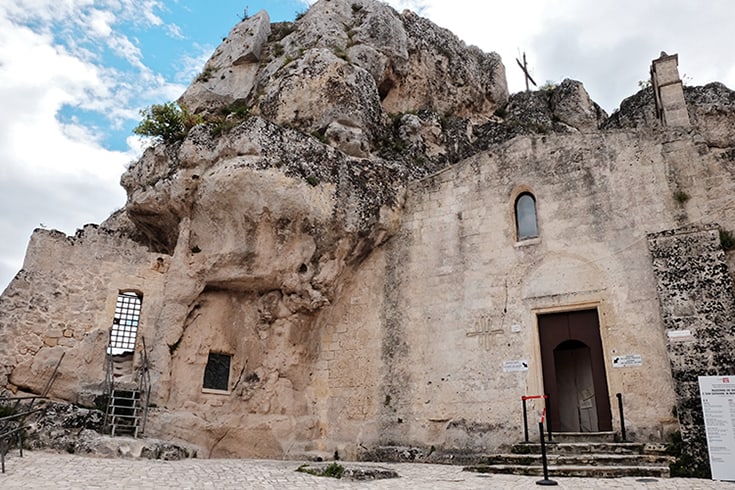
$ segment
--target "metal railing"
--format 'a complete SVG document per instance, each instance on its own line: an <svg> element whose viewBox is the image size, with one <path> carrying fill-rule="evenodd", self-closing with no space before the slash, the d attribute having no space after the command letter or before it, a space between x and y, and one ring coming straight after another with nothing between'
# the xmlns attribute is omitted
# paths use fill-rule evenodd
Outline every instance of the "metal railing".
<svg viewBox="0 0 735 490"><path fill-rule="evenodd" d="M522 403L524 434L524 443L530 443L529 437L528 416L526 400L534 399L544 399L545 404L544 408L546 416L546 431L548 434L548 442L553 443L550 410L550 398L548 394L542 395L530 395L521 397ZM620 393L616 393L616 397L618 401L618 408L620 420L620 432L621 438L619 442L628 442L627 438L624 411L623 402L623 395Z"/></svg>
<svg viewBox="0 0 735 490"><path fill-rule="evenodd" d="M142 408L141 428L140 432L144 434L147 420L148 408L150 400L151 386L149 363L145 338L141 335L142 347L143 347L140 367L138 371L138 384L140 395L142 398Z"/></svg>
<svg viewBox="0 0 735 490"><path fill-rule="evenodd" d="M616 396L618 400L618 407L620 416L621 436L621 442L628 442L626 436L626 431L624 414L622 394L617 392Z"/></svg>
<svg viewBox="0 0 735 490"><path fill-rule="evenodd" d="M16 442L21 458L23 455L23 437L25 432L29 427L26 420L28 416L42 412L46 408L35 408L34 406L37 400L46 399L53 385L59 374L58 371L61 363L66 353L62 353L58 361L41 394L37 396L5 397L0 397L0 407L5 407L6 415L0 417L0 468L3 474L5 473L5 457Z"/></svg>
<svg viewBox="0 0 735 490"><path fill-rule="evenodd" d="M549 406L549 397L548 393L543 395L526 395L521 397L522 403L524 430L524 443L530 443L529 437L528 418L527 405L525 401L535 399L544 399L544 409L546 425L546 430L548 434L548 442L553 442L550 415Z"/></svg>
<svg viewBox="0 0 735 490"><path fill-rule="evenodd" d="M25 420L28 416L39 412L45 410L44 408L32 408L35 400L42 397L24 397L14 398L2 397L0 400L0 405L8 408L9 414L0 418L0 466L2 473L5 473L5 457L16 442L20 457L23 457L23 438L25 431L28 427ZM31 400L27 407L23 407L22 401ZM13 402L11 407L7 402Z"/></svg>

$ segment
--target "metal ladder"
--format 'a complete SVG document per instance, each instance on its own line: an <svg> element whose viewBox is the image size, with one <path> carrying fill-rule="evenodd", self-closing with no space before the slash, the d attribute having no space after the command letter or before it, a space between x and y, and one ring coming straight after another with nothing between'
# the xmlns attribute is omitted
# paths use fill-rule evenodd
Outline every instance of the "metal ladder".
<svg viewBox="0 0 735 490"><path fill-rule="evenodd" d="M114 388L111 392L107 408L106 419L112 436L121 435L130 435L137 438L139 433L142 411L141 395L139 389Z"/></svg>
<svg viewBox="0 0 735 490"><path fill-rule="evenodd" d="M107 396L107 408L105 412L104 429L113 436L125 434L136 438L145 432L151 387L149 364L145 339L141 336L142 346L140 365L136 371L136 382L116 382L116 361L108 348L107 355L107 364L105 382L105 392Z"/></svg>

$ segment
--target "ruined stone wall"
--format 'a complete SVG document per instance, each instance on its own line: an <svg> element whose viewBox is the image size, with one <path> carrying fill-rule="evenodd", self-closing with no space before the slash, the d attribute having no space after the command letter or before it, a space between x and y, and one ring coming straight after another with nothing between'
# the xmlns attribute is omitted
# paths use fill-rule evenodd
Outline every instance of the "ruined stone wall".
<svg viewBox="0 0 735 490"><path fill-rule="evenodd" d="M0 387L41 393L63 353L65 357L59 367L60 375L53 386L50 396L74 402L90 403L90 397L100 393L105 374L105 350L108 343L118 292L125 290L135 290L144 294L140 328L152 325L158 308L155 291L160 287L167 260L148 251L116 233L89 225L71 238L58 231L36 230L31 238L23 268L8 287L0 299L0 357L5 368L0 379Z"/></svg>
<svg viewBox="0 0 735 490"><path fill-rule="evenodd" d="M724 253L720 245L719 227L711 225L689 227L649 235L648 241L653 259L653 267L660 299L663 324L669 337L668 347L677 398L676 409L681 426L682 438L686 444L684 449L690 459L692 474L708 466L707 447L698 381L698 376L725 376L735 374L735 291Z"/></svg>
<svg viewBox="0 0 735 490"><path fill-rule="evenodd" d="M652 62L651 69L651 79L654 91L658 115L664 125L669 126L689 127L690 122L684 97L683 88L678 71L678 55L669 56L662 52L661 56Z"/></svg>
<svg viewBox="0 0 735 490"><path fill-rule="evenodd" d="M733 193L733 180L721 158L681 132L623 132L521 137L415 184L409 196L401 235L391 242L388 275L397 285L386 290L385 321L383 388L385 402L381 409L382 443L440 447L446 450L493 450L522 438L521 396L543 392L538 344L537 314L594 307L598 310L614 428L619 425L615 392L624 395L628 434L639 440L662 440L677 424L671 412L676 399L667 358L667 346L646 237L647 233L675 228L689 222L712 219L730 208L722 200ZM537 200L539 239L515 241L514 200L523 191L532 192ZM641 354L643 366L613 369L614 356ZM527 360L530 368L525 372L503 372L503 361ZM689 200L677 199L677 192L686 190ZM733 227L732 212L722 225Z"/></svg>

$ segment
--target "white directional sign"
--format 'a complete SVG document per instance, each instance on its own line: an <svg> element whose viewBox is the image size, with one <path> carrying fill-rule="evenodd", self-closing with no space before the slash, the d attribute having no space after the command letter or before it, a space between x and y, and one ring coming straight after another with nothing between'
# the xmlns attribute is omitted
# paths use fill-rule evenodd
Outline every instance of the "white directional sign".
<svg viewBox="0 0 735 490"><path fill-rule="evenodd" d="M730 376L710 376L698 378L702 403L712 476L713 480L735 481L735 375Z"/></svg>
<svg viewBox="0 0 735 490"><path fill-rule="evenodd" d="M528 360L510 360L503 362L503 372L515 372L528 371Z"/></svg>
<svg viewBox="0 0 735 490"><path fill-rule="evenodd" d="M613 356L613 367L635 367L642 366L642 356L638 354L633 354L629 355L625 355Z"/></svg>
<svg viewBox="0 0 735 490"><path fill-rule="evenodd" d="M674 342L681 341L689 341L694 340L691 330L668 330L667 335L670 341Z"/></svg>

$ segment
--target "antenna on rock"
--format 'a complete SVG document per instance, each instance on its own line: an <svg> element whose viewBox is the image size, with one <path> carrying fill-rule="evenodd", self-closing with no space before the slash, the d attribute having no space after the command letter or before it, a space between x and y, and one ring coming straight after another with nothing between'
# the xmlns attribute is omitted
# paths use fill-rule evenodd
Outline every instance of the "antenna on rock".
<svg viewBox="0 0 735 490"><path fill-rule="evenodd" d="M525 79L526 91L529 92L529 81L532 83L534 87L538 86L529 73L528 70L525 51L522 56L523 62L521 62L517 57L516 60L524 75Z"/></svg>

